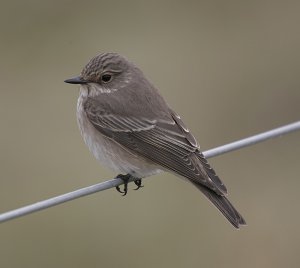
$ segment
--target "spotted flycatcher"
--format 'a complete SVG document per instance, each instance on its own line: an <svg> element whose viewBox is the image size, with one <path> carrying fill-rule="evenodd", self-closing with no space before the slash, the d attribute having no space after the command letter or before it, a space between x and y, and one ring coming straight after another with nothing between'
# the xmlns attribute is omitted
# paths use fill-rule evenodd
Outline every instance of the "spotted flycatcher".
<svg viewBox="0 0 300 268"><path fill-rule="evenodd" d="M128 179L134 177L136 185L140 188L142 178L164 171L170 172L189 181L195 186L214 204L236 229L241 225L245 225L245 220L226 197L227 189L205 158L201 152L197 141L183 122L179 115L172 110L157 90L146 78L140 69L123 57L115 53L103 53L91 59L79 76L64 81L73 84L80 84L80 92L77 107L77 117L80 130L85 142L98 161L119 173L118 177L124 181L124 196L127 192Z"/></svg>

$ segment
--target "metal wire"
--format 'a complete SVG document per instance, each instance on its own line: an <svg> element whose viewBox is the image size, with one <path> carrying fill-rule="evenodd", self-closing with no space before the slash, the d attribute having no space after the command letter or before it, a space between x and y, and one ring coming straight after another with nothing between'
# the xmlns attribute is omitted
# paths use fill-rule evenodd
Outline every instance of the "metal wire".
<svg viewBox="0 0 300 268"><path fill-rule="evenodd" d="M3 222L19 217L41 210L82 197L88 195L101 191L109 189L117 186L123 184L123 180L117 178L100 183L83 188L64 194L45 200L10 211L0 214L0 222ZM225 153L252 145L266 140L272 138L284 135L294 131L300 130L300 121L299 121L262 133L243 139L234 142L203 152L204 156L208 158L214 157Z"/></svg>

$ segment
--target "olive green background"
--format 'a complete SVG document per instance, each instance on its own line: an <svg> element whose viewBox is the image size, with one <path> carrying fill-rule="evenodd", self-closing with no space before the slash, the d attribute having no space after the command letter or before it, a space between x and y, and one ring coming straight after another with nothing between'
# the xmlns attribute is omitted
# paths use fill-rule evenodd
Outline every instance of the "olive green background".
<svg viewBox="0 0 300 268"><path fill-rule="evenodd" d="M98 164L90 153L80 137L75 116L78 86L64 84L63 80L78 74L90 58L101 52L112 51L121 53L136 63L159 89L168 102L182 117L199 141L204 150L298 120L300 112L300 1L214 1L1 1L0 18L0 76L1 80L0 115L0 211L5 211L112 178L116 175ZM299 153L300 145L298 132L209 160L229 188L229 197L247 221L248 225L237 232L193 186L169 174L163 174L144 180L145 187L138 191L131 190L125 198L114 190L109 190L11 221L0 224L0 268L67 267L231 267L300 267Z"/></svg>

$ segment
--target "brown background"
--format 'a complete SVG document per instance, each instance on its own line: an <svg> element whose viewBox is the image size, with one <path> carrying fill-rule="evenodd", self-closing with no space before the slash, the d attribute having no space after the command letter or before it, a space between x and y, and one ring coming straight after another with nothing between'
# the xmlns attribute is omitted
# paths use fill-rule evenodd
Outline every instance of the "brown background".
<svg viewBox="0 0 300 268"><path fill-rule="evenodd" d="M5 211L112 178L115 174L98 165L83 143L78 130L75 115L78 87L64 84L63 80L77 74L90 58L100 52L113 51L123 54L140 66L151 81L157 86L173 108L180 114L199 141L204 150L288 123L299 120L300 106L300 53L300 1L214 1L2 1L0 13L0 67L1 87L0 110L0 211ZM0 225L0 267L124 267L300 267L299 155L300 151L299 132L287 136L209 160L229 188L230 198L248 222L248 226L239 231L234 230L195 188L172 175L164 174L145 180L145 187L139 191L130 191L125 199L115 191L110 190L15 220Z"/></svg>

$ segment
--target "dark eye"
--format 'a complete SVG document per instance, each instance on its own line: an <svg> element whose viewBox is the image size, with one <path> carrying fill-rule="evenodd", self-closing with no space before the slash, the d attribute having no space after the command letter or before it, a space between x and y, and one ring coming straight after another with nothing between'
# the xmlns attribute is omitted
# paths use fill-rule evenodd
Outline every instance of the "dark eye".
<svg viewBox="0 0 300 268"><path fill-rule="evenodd" d="M103 74L101 77L101 81L105 83L107 83L111 81L112 79L112 75L110 74Z"/></svg>

